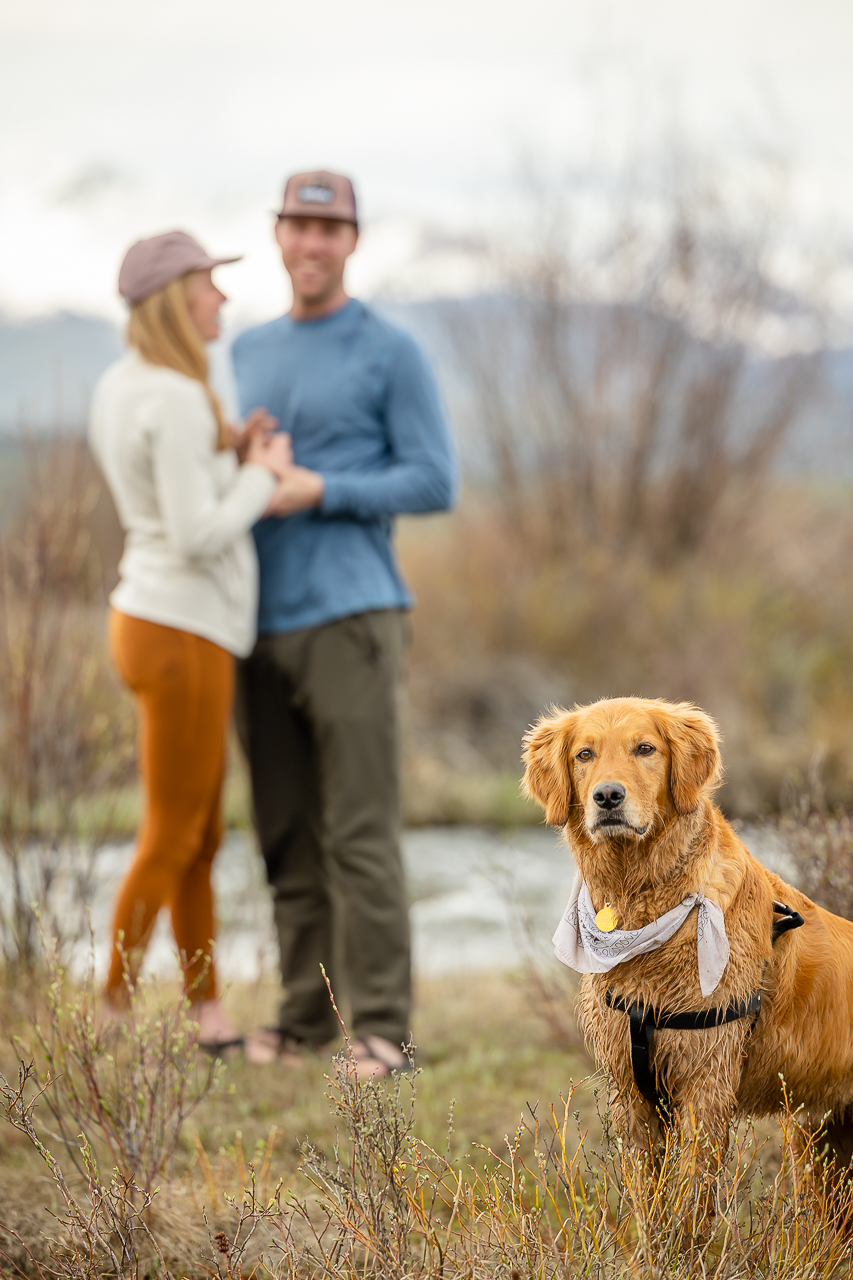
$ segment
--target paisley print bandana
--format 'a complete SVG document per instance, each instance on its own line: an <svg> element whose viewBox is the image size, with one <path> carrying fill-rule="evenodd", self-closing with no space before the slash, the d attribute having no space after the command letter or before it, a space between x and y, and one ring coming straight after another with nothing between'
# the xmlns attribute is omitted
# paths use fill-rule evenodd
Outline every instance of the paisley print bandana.
<svg viewBox="0 0 853 1280"><path fill-rule="evenodd" d="M697 954L700 986L703 997L711 994L717 987L728 962L730 953L723 913L719 905L700 893L690 894L676 907L640 929L601 931L595 923L595 910L587 887L579 871L575 875L569 902L552 940L558 960L581 973L606 973L621 963L658 949L678 931L694 907L698 907L697 938Z"/></svg>

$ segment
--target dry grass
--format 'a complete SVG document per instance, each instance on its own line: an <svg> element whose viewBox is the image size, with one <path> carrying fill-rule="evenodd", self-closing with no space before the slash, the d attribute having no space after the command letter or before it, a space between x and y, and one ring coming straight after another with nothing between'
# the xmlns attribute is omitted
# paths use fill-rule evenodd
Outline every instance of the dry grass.
<svg viewBox="0 0 853 1280"><path fill-rule="evenodd" d="M526 988L503 977L433 982L420 990L418 1030L426 1059L415 1080L359 1087L342 1058L336 1067L317 1059L295 1069L251 1070L243 1064L229 1065L223 1089L205 1099L184 1130L174 1171L162 1166L159 1190L114 1174L98 1155L98 1137L77 1143L82 1177L51 1126L43 1103L31 1110L28 1080L17 1086L5 1053L6 1103L13 1123L0 1131L1 1273L67 1277L218 1276L222 1280L253 1276L449 1280L476 1277L594 1277L599 1280L668 1275L735 1280L745 1276L840 1277L850 1274L851 1184L835 1182L789 1115L782 1129L742 1126L717 1178L705 1182L694 1169L706 1166L701 1132L688 1139L686 1155L673 1144L656 1172L622 1149L600 1118L591 1086L573 1084L590 1066L579 1050L555 1049L543 1022L530 1013ZM260 1014L272 991L232 991L231 1003L248 1021ZM155 1016L166 993L151 991L144 998Z"/></svg>
<svg viewBox="0 0 853 1280"><path fill-rule="evenodd" d="M458 1154L469 1152L476 1141L500 1149L506 1133L513 1132L528 1101L555 1097L590 1070L587 1057L577 1046L573 1054L554 1047L542 1022L528 1011L523 986L505 978L485 977L422 983L418 993L417 1040L422 1049L423 1071L418 1080L418 1136L431 1145L445 1148L449 1107L456 1098L453 1150ZM219 1089L204 1100L183 1128L172 1179L167 1168L159 1175L163 1191L153 1213L171 1257L192 1274L205 1233L200 1211L205 1207L214 1229L233 1226L226 1195L240 1195L252 1162L259 1177L259 1194L270 1195L280 1177L292 1186L307 1137L316 1148L332 1152L341 1123L330 1113L325 1075L331 1071L329 1059L311 1058L296 1070L251 1068L241 1061L229 1063ZM57 1212L60 1207L53 1181L23 1135L4 1125L0 1132L0 1218L36 1251L40 1232L52 1230L44 1208ZM36 1035L28 1025L33 1004L37 1004L43 1036L49 1035L50 1012L36 984L27 991L7 992L3 1003L7 1031L20 1034L20 1048L7 1042L0 1054L0 1070L10 1082L16 1077L18 1057L33 1053L42 1076L47 1065ZM231 990L226 998L233 1016L246 1028L269 1019L279 994L272 983ZM45 1137L77 1195L82 1181L71 1156L79 1163L79 1154L64 1152L56 1123L43 1103L36 1114L53 1137ZM99 1060L103 1092L110 1093L110 1080L129 1083L121 1053L111 1061ZM103 1172L112 1167L107 1146L94 1123L87 1131ZM149 1014L172 995L168 990L150 988L145 998ZM67 1032L76 994L57 1007ZM72 1034L65 1053L77 1054L77 1063L65 1063L72 1075L79 1072L80 1052ZM66 1132L72 1133L71 1110L65 1096Z"/></svg>
<svg viewBox="0 0 853 1280"><path fill-rule="evenodd" d="M459 512L425 528L408 526L400 545L404 564L418 597L409 689L410 758L414 766L476 780L520 773L519 744L527 725L551 702L566 705L627 694L693 700L715 716L723 729L726 781L720 799L729 814L750 818L784 808L786 786L806 777L816 747L823 749L823 782L830 806L846 802L853 789L853 741L848 730L853 710L853 599L846 570L853 534L847 491L780 485L768 491L748 540L714 547L682 564L660 567L639 556L578 547L577 556L557 555L519 543L494 502L471 495Z"/></svg>

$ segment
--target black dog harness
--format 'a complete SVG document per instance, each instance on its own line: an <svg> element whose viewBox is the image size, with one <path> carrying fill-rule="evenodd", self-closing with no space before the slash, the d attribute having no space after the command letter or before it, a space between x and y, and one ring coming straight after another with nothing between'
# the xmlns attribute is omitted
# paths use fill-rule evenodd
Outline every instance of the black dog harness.
<svg viewBox="0 0 853 1280"><path fill-rule="evenodd" d="M746 998L721 1008L681 1013L656 1012L653 1008L626 999L608 990L604 999L610 1008L627 1013L629 1020L632 1068L635 1081L640 1092L663 1116L671 1110L669 1099L658 1087L651 1072L650 1055L655 1030L701 1030L724 1025L753 1015L753 1028L761 1009L761 993L760 988ZM771 942L774 946L781 935L804 924L803 916L786 905L773 901L773 913L783 919L773 921Z"/></svg>

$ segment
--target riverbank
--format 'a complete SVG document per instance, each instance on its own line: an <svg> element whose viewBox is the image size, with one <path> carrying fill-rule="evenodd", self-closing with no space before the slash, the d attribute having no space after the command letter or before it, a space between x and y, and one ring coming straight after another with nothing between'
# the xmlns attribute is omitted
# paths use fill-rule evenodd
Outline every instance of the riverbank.
<svg viewBox="0 0 853 1280"><path fill-rule="evenodd" d="M405 757L402 801L404 824L409 828L440 826L486 826L503 830L542 826L542 809L522 794L520 782L521 764L515 773L492 768L463 774L429 755L412 754ZM112 839L131 838L139 827L143 801L141 788L137 780L120 787L82 797L75 803L73 829L83 837L106 834ZM235 746L232 752L223 797L224 826L231 831L248 832L252 829L250 788L244 760Z"/></svg>

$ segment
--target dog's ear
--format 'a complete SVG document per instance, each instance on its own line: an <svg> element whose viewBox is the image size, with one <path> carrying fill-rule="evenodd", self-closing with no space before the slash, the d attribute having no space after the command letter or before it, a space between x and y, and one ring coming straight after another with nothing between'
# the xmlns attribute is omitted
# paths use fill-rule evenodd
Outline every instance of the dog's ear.
<svg viewBox="0 0 853 1280"><path fill-rule="evenodd" d="M722 763L718 746L720 735L717 725L706 713L688 702L667 707L661 718L660 727L669 745L671 756L670 787L676 811L681 815L687 815L696 809L703 791L712 788L721 779Z"/></svg>
<svg viewBox="0 0 853 1280"><path fill-rule="evenodd" d="M550 715L542 716L524 737L523 758L526 766L523 784L525 793L544 807L546 823L562 827L567 823L572 800L572 783L569 763L574 714L554 708Z"/></svg>

